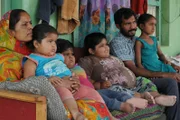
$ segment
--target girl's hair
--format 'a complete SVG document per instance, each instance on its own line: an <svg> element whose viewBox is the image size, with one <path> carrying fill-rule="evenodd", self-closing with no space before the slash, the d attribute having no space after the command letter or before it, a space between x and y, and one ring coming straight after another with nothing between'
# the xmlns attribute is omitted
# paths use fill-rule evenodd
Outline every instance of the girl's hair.
<svg viewBox="0 0 180 120"><path fill-rule="evenodd" d="M85 55L90 55L89 51L87 50L90 48L94 50L95 50L96 45L97 45L104 39L106 39L106 37L103 33L97 32L93 33L92 33L86 36L84 41Z"/></svg>
<svg viewBox="0 0 180 120"><path fill-rule="evenodd" d="M121 8L115 12L114 17L115 24L118 24L120 27L121 23L122 25L123 19L128 19L132 16L134 16L137 21L137 18L135 12L131 9L129 8Z"/></svg>
<svg viewBox="0 0 180 120"><path fill-rule="evenodd" d="M33 42L36 41L40 43L41 43L42 40L47 37L48 34L53 33L58 35L57 30L53 27L47 24L40 24L36 25L33 29L33 33L32 31L33 36L32 34L32 40L30 41L26 44L27 46L30 50L34 50L35 48Z"/></svg>
<svg viewBox="0 0 180 120"><path fill-rule="evenodd" d="M9 25L9 29L14 30L15 30L15 25L19 22L21 14L22 12L23 14L23 12L28 14L25 10L19 9L16 9L12 10L10 14Z"/></svg>
<svg viewBox="0 0 180 120"><path fill-rule="evenodd" d="M56 43L57 45L57 49L56 53L61 53L65 51L70 48L74 49L72 48L74 48L73 44L69 41L64 39L57 39Z"/></svg>
<svg viewBox="0 0 180 120"><path fill-rule="evenodd" d="M156 19L153 15L147 13L140 15L140 17L138 19L137 24L140 29L141 29L140 26L140 24L144 24L152 18Z"/></svg>

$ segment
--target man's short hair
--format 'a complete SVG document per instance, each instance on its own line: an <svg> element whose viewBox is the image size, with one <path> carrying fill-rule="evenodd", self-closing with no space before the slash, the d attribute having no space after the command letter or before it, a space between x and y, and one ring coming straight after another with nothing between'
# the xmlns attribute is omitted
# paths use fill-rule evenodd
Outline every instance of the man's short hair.
<svg viewBox="0 0 180 120"><path fill-rule="evenodd" d="M114 17L115 24L121 25L123 18L126 19L128 19L132 16L134 16L137 22L137 18L135 13L132 9L128 8L121 8L115 12Z"/></svg>

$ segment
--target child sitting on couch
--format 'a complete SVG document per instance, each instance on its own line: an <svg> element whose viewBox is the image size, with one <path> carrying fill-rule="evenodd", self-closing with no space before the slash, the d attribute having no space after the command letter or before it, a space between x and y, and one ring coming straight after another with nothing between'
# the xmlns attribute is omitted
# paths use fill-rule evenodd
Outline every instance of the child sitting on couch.
<svg viewBox="0 0 180 120"><path fill-rule="evenodd" d="M140 98L136 98L131 95L130 95L125 92L118 92L106 89L100 89L98 91L104 100L107 106L110 110L120 110L128 113L132 113L134 112L136 107L139 108L145 108L147 105L147 100ZM88 79L86 74L83 68L76 64L75 63L74 49L73 44L66 40L60 39L58 39L56 43L57 43L57 53L60 53L64 55L65 61L64 61L68 68L78 76L80 80L80 83L90 87L94 88L92 84Z"/></svg>

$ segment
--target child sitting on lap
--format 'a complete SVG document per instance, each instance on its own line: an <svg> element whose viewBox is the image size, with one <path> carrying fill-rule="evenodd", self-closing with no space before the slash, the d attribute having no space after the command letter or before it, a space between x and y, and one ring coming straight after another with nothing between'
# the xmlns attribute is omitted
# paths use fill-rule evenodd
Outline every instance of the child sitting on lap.
<svg viewBox="0 0 180 120"><path fill-rule="evenodd" d="M57 33L56 29L49 25L45 24L38 24L40 25L36 25L33 29L33 39L27 45L32 51L33 53L28 56L26 56L24 60L26 60L24 64L24 74L23 72L24 78L26 78L32 76L39 76L43 75L47 77L57 76L61 78L68 76L72 76L71 72L64 63L64 57L60 54L56 54L57 47L56 45L56 41L58 37L58 33ZM99 102L104 103L103 99L101 97L98 93L98 92L91 88L83 85L80 85L78 91L74 92L69 89L68 85L64 85L63 82L64 80L62 79L61 83L63 84L61 85L54 85L54 86L59 94L63 102L68 108L72 115L75 120L85 120L85 116L79 112L78 107L76 101L78 99L90 99L95 100Z"/></svg>

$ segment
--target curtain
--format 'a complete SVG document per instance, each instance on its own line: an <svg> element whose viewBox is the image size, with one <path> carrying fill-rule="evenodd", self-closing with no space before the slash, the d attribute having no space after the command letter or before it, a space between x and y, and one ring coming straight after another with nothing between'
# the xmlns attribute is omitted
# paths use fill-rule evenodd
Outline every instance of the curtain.
<svg viewBox="0 0 180 120"><path fill-rule="evenodd" d="M119 8L124 7L130 8L130 0L80 0L80 15L79 13L80 21L81 23L79 27L79 31L78 46L83 47L84 41L85 36L93 32L100 32L104 33L107 37L108 42L109 41L117 34L118 30L115 25L114 22L114 14Z"/></svg>

